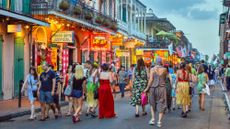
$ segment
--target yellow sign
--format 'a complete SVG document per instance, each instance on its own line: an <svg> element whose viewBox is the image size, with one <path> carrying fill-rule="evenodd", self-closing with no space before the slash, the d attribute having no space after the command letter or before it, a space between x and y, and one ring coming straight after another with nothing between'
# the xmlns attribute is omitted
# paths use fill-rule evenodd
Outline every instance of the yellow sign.
<svg viewBox="0 0 230 129"><path fill-rule="evenodd" d="M52 48L51 55L51 61L53 66L55 67L52 69L56 71L57 69L57 48Z"/></svg>
<svg viewBox="0 0 230 129"><path fill-rule="evenodd" d="M18 25L7 25L7 31L8 33L21 32L22 31L22 27L19 23Z"/></svg>
<svg viewBox="0 0 230 129"><path fill-rule="evenodd" d="M123 44L123 38L121 37L113 37L111 40L112 45L115 46L122 46Z"/></svg>
<svg viewBox="0 0 230 129"><path fill-rule="evenodd" d="M144 54L143 50L136 50L136 55L144 55Z"/></svg>
<svg viewBox="0 0 230 129"><path fill-rule="evenodd" d="M74 32L72 31L59 31L61 32L54 33L52 38L52 42L55 43L73 43L74 41Z"/></svg>
<svg viewBox="0 0 230 129"><path fill-rule="evenodd" d="M123 56L127 57L131 55L130 54L129 51L125 50L123 50L117 49L116 52L116 56L120 57Z"/></svg>

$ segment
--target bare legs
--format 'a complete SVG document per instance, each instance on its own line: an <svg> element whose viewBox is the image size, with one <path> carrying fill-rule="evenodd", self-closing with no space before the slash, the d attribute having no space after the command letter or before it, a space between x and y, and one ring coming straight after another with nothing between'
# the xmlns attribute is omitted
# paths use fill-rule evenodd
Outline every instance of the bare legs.
<svg viewBox="0 0 230 129"><path fill-rule="evenodd" d="M149 122L150 125L154 125L155 123L155 107L151 106L151 120ZM159 118L157 124L158 127L161 127L162 125L162 121L164 113L165 112L160 112L159 114Z"/></svg>
<svg viewBox="0 0 230 129"><path fill-rule="evenodd" d="M68 108L68 112L65 114L68 116L72 115L71 114L71 113L73 106L73 101L72 97L66 97L66 99L69 103Z"/></svg>
<svg viewBox="0 0 230 129"><path fill-rule="evenodd" d="M201 106L199 106L201 111L204 111L205 109L205 93L201 93L199 96L199 105Z"/></svg>
<svg viewBox="0 0 230 129"><path fill-rule="evenodd" d="M29 119L32 120L36 118L35 112L35 108L34 101L32 101L30 102L31 106L31 115Z"/></svg>

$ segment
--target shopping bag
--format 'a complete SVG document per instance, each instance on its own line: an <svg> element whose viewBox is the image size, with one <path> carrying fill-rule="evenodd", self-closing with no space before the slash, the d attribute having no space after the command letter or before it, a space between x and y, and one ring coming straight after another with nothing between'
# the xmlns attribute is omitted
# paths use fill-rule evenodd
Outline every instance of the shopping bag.
<svg viewBox="0 0 230 129"><path fill-rule="evenodd" d="M148 104L148 95L147 97L146 93L143 92L141 95L141 105L144 106Z"/></svg>
<svg viewBox="0 0 230 129"><path fill-rule="evenodd" d="M208 84L205 84L205 89L204 87L203 92L210 96L210 89Z"/></svg>

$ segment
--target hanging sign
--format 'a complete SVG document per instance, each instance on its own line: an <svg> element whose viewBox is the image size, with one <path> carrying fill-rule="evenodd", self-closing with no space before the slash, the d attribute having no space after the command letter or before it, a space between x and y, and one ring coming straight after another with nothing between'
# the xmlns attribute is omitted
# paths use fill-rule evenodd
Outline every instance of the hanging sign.
<svg viewBox="0 0 230 129"><path fill-rule="evenodd" d="M52 48L51 53L51 61L53 66L55 67L52 69L56 71L57 69L57 48Z"/></svg>
<svg viewBox="0 0 230 129"><path fill-rule="evenodd" d="M55 43L73 43L74 41L74 32L72 31L62 31L58 32L54 34L53 33L52 42Z"/></svg>
<svg viewBox="0 0 230 129"><path fill-rule="evenodd" d="M8 25L7 26L7 31L8 33L21 32L22 30L22 26L20 24L16 25L10 24Z"/></svg>
<svg viewBox="0 0 230 129"><path fill-rule="evenodd" d="M136 50L136 55L144 55L144 51L142 50Z"/></svg>

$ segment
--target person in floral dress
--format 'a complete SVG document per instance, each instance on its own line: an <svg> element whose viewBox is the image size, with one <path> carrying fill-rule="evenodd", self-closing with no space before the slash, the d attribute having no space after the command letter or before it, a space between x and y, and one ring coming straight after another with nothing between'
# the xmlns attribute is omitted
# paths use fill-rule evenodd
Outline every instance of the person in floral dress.
<svg viewBox="0 0 230 129"><path fill-rule="evenodd" d="M135 117L139 117L139 106L142 106L142 111L143 111L142 115L147 115L146 111L145 110L145 105L141 105L141 97L142 93L145 89L147 86L148 81L147 70L144 63L143 59L142 58L137 61L137 67L134 69L132 81L133 81L133 86L132 91L131 102L130 100L131 105L136 107L136 112Z"/></svg>

